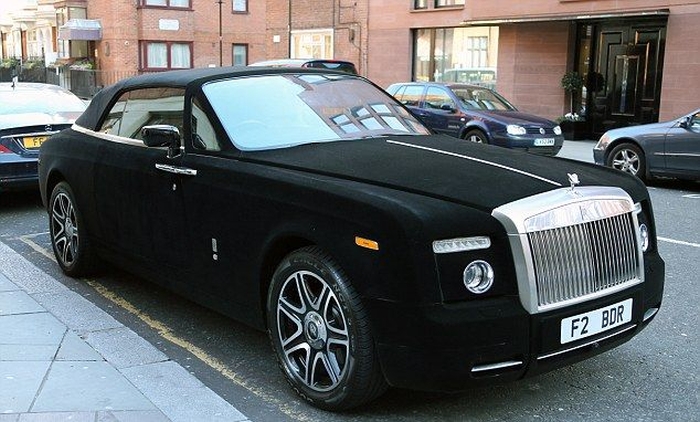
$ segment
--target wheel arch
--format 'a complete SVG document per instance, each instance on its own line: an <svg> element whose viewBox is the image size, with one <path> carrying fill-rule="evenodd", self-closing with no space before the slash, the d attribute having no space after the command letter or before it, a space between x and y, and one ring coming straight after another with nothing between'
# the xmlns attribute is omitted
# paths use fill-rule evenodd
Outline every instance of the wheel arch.
<svg viewBox="0 0 700 422"><path fill-rule="evenodd" d="M466 123L461 130L459 135L460 139L465 139L468 132L474 130L478 130L485 134L486 137L490 139L491 138L491 134L486 125L481 122L473 120Z"/></svg>
<svg viewBox="0 0 700 422"><path fill-rule="evenodd" d="M614 140L609 144L605 150L605 154L604 159L607 163L609 156L613 149L617 147L618 145L627 143L632 144L639 148L644 152L644 150L640 143L636 139L629 137L621 137ZM645 161L646 159L646 153L645 155Z"/></svg>
<svg viewBox="0 0 700 422"><path fill-rule="evenodd" d="M624 144L631 144L635 146L641 150L643 156L645 169L644 174L645 179L651 176L650 170L649 159L645 150L639 141L631 137L620 137L610 142L610 143L605 149L605 153L603 158L603 162L607 165L611 152L618 146Z"/></svg>
<svg viewBox="0 0 700 422"><path fill-rule="evenodd" d="M66 181L66 177L58 170L52 170L46 179L45 190L42 196L42 200L44 205L47 210L49 209L50 204L49 204L53 190L61 181Z"/></svg>
<svg viewBox="0 0 700 422"><path fill-rule="evenodd" d="M317 245L314 241L300 235L288 234L279 237L273 240L265 250L261 263L259 275L259 284L260 288L259 295L259 302L262 313L262 328L267 328L267 320L266 316L267 304L267 297L272 280L273 274L284 257L296 250L304 247Z"/></svg>

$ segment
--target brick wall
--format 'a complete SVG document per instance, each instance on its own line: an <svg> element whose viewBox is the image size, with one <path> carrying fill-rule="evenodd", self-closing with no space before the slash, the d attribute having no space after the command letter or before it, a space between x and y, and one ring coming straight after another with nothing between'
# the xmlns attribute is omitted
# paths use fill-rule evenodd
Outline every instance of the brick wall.
<svg viewBox="0 0 700 422"><path fill-rule="evenodd" d="M516 107L522 111L553 119L567 112L565 94L560 85L561 78L567 69L567 61L570 55L569 38L569 24L565 22L551 22L546 25L532 24L501 25L499 36L498 78L497 87L498 91L511 101Z"/></svg>
<svg viewBox="0 0 700 422"><path fill-rule="evenodd" d="M155 8L137 8L138 0L91 0L88 10L88 18L99 19L103 27L103 39L96 43L99 68L113 71L136 72L139 68L139 40L193 42L193 67L219 66L219 5L214 1L193 0L191 10L186 10ZM248 13L232 13L231 1L223 1L221 19L222 27L223 65L232 65L232 43L248 44L249 61L262 60L265 56L265 35L263 30L265 26L266 6L264 2L250 1ZM164 30L161 24L163 21L176 22L176 30Z"/></svg>
<svg viewBox="0 0 700 422"><path fill-rule="evenodd" d="M101 20L103 39L95 43L98 68L118 71L135 72L138 68L138 21L137 12L133 1L91 0L88 6L87 15L89 19L96 19Z"/></svg>
<svg viewBox="0 0 700 422"><path fill-rule="evenodd" d="M368 45L368 57L367 77L384 88L395 82L411 81L412 63L411 31L407 28L405 29L378 29L372 30Z"/></svg>
<svg viewBox="0 0 700 422"><path fill-rule="evenodd" d="M700 43L697 42L700 31L698 25L700 21L700 5L672 9L668 23L660 110L660 121L670 120L700 108L700 85L697 81L700 73Z"/></svg>
<svg viewBox="0 0 700 422"><path fill-rule="evenodd" d="M368 38L367 23L369 9L368 0L295 0L289 1L267 0L266 39L267 59L289 58L290 2L291 4L291 31L334 28L334 59L350 60L355 63L360 73L364 74L367 67L366 47Z"/></svg>

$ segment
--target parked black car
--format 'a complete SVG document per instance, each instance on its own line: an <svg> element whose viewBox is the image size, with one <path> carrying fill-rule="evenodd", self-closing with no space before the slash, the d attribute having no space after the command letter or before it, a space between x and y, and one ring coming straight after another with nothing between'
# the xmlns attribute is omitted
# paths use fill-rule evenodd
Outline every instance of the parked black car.
<svg viewBox="0 0 700 422"><path fill-rule="evenodd" d="M594 165L544 157L462 141L446 135L432 135L401 104L364 78L345 73L312 69L216 68L157 73L126 79L99 92L74 126L50 138L41 148L40 185L49 216L50 235L57 262L67 275L77 276L99 269L100 259L109 260L259 329L267 330L283 373L297 393L318 407L335 410L360 405L380 395L389 386L448 392L479 383L521 379L587 358L629 340L651 321L663 301L664 263L658 254L652 206L645 185L632 176Z"/></svg>
<svg viewBox="0 0 700 422"><path fill-rule="evenodd" d="M341 71L352 74L358 74L356 66L351 62L342 60L330 59L315 59L311 58L307 59L285 59L269 60L253 63L248 66L255 67L288 67L315 68Z"/></svg>
<svg viewBox="0 0 700 422"><path fill-rule="evenodd" d="M700 180L700 108L682 117L664 122L633 126L611 130L603 134L593 151L594 160L597 164L615 168L645 179L649 179L657 177L669 177L693 180Z"/></svg>
<svg viewBox="0 0 700 422"><path fill-rule="evenodd" d="M51 135L70 126L77 117L84 111L86 106L83 101L70 92L58 86L47 84L21 82L23 83L0 83L0 191L13 190L38 189L37 159L40 145Z"/></svg>
<svg viewBox="0 0 700 422"><path fill-rule="evenodd" d="M562 130L554 121L518 111L514 106L496 92L483 86L453 83L419 82L394 84L388 87L387 91L405 105L429 127L437 132L479 143L484 143L546 155L557 155L563 144Z"/></svg>

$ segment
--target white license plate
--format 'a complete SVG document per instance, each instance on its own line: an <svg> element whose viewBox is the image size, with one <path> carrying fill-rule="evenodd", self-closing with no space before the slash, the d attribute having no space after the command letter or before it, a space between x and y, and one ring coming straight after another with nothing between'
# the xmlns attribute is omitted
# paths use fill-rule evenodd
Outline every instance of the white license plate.
<svg viewBox="0 0 700 422"><path fill-rule="evenodd" d="M538 138L534 140L534 146L551 146L555 145L555 139L553 138Z"/></svg>
<svg viewBox="0 0 700 422"><path fill-rule="evenodd" d="M561 344L565 344L603 332L630 322L632 318L632 313L633 299L631 298L626 300L585 313L562 319L561 324L561 335L560 340Z"/></svg>

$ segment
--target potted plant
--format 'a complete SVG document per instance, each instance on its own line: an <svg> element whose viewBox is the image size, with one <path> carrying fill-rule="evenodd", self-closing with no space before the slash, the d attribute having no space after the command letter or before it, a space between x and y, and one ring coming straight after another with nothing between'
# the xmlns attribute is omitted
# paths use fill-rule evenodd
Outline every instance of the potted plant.
<svg viewBox="0 0 700 422"><path fill-rule="evenodd" d="M587 134L585 119L575 112L575 100L576 96L580 91L584 84L584 79L577 71L569 71L564 74L561 80L561 86L569 94L570 100L570 112L566 114L558 119L565 139L584 139Z"/></svg>

